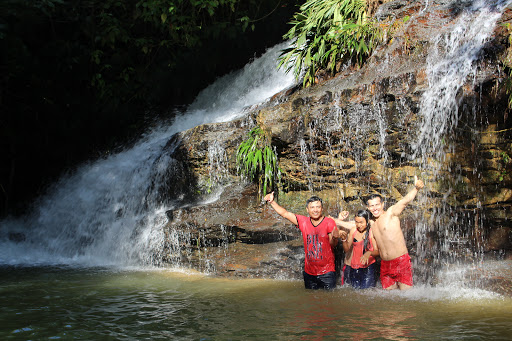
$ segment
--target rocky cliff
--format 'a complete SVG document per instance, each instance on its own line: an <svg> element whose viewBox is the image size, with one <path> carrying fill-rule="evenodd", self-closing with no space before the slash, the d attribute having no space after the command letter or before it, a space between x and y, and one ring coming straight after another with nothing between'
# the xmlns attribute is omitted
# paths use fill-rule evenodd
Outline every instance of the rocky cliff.
<svg viewBox="0 0 512 341"><path fill-rule="evenodd" d="M387 198L387 204L397 202L412 186L414 174L425 180L426 187L402 215L402 226L416 270L415 275L422 282L435 281L435 270L444 263L472 259L488 255L500 259L510 256L512 248L510 209L512 202L512 118L508 116L506 85L507 75L502 61L508 54L508 32L504 24L511 22L512 13L509 8L504 11L484 45L470 63L472 69L456 87L441 89L441 94L429 95L435 99L455 90L446 102L438 102L431 112L447 111L441 119L425 115L428 92L434 87L433 56L439 49L448 54L461 15L468 10L472 2L442 1L425 2L409 1L392 1L378 7L375 16L385 25L395 24L397 29L392 38L377 49L362 68L339 64L336 76L328 79L319 75L318 84L307 89L293 88L276 95L258 108L248 108L244 118L226 123L203 125L176 135L168 144L168 152L175 160L162 196L183 197L184 208L168 212L167 241L164 260L176 264L190 265L219 275L258 276L277 278L300 278L303 257L302 242L298 231L259 201L255 186L242 182L236 171L236 148L255 124L270 133L277 152L282 175L279 202L290 211L305 215L304 201L313 194L324 198L326 214L336 215L342 210L354 211L364 206L364 196L377 191ZM213 203L197 205L202 194L219 191L223 191Z"/></svg>

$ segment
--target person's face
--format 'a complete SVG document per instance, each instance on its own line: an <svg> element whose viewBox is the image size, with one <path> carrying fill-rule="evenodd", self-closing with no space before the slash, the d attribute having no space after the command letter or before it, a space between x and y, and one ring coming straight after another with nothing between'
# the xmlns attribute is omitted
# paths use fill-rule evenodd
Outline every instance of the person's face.
<svg viewBox="0 0 512 341"><path fill-rule="evenodd" d="M368 210L372 213L375 218L378 218L383 212L383 203L382 203L380 198L377 197L368 201L367 205Z"/></svg>
<svg viewBox="0 0 512 341"><path fill-rule="evenodd" d="M367 222L365 218L363 217L355 217L355 223L357 230L361 233L365 232L367 227Z"/></svg>
<svg viewBox="0 0 512 341"><path fill-rule="evenodd" d="M315 201L308 204L307 209L308 215L313 219L319 219L322 215L323 210L322 203L319 201Z"/></svg>

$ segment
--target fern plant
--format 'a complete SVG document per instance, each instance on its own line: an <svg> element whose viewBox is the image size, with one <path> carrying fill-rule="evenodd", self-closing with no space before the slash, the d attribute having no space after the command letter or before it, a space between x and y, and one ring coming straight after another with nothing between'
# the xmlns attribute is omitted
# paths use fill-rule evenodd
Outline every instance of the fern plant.
<svg viewBox="0 0 512 341"><path fill-rule="evenodd" d="M315 75L318 70L324 69L333 74L336 68L336 63L344 58L349 58L361 65L365 58L370 55L375 47L382 39L382 30L375 22L367 18L367 3L363 0L309 0L300 7L300 12L296 13L291 23L293 27L282 37L292 40L292 47L283 50L279 59L279 67L285 68L286 72L293 70L295 76L298 80L304 70L303 86L307 87L315 82Z"/></svg>
<svg viewBox="0 0 512 341"><path fill-rule="evenodd" d="M261 128L257 126L249 132L246 140L242 141L237 150L236 162L238 173L250 181L256 181L258 184L258 192L260 197L264 196L267 192L267 188L271 188L275 185L276 181L280 181L280 170L278 166L278 162L276 153L269 142L269 138Z"/></svg>

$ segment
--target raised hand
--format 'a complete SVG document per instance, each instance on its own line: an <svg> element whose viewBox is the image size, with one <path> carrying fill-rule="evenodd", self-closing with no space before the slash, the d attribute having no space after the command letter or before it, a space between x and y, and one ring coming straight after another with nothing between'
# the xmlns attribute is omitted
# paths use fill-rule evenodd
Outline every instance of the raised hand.
<svg viewBox="0 0 512 341"><path fill-rule="evenodd" d="M274 201L274 192L270 192L272 193L267 193L269 194L265 195L264 200L270 203Z"/></svg>
<svg viewBox="0 0 512 341"><path fill-rule="evenodd" d="M339 238L343 239L341 240L346 240L348 236L348 233L347 232L343 230L339 230Z"/></svg>
<svg viewBox="0 0 512 341"><path fill-rule="evenodd" d="M414 184L416 188L417 189L419 190L423 188L424 186L424 185L423 181L418 179L416 175L414 177Z"/></svg>
<svg viewBox="0 0 512 341"><path fill-rule="evenodd" d="M337 219L344 220L349 216L349 212L347 211L343 211L339 213L338 217L339 218Z"/></svg>

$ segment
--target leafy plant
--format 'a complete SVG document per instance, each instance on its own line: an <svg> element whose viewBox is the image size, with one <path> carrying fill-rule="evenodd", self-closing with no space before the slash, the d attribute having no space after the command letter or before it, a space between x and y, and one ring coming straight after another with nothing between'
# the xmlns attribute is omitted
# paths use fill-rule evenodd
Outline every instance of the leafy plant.
<svg viewBox="0 0 512 341"><path fill-rule="evenodd" d="M295 75L298 79L304 70L303 86L309 86L315 82L316 72L321 69L326 69L333 74L336 69L336 63L345 58L349 58L360 65L382 39L382 30L378 24L367 17L367 3L363 0L309 0L300 7L300 12L295 14L291 23L293 27L285 34L283 38L293 40L292 46L284 50L279 58L279 67L285 67L287 72L293 70Z"/></svg>
<svg viewBox="0 0 512 341"><path fill-rule="evenodd" d="M500 154L502 158L502 160L504 164L508 164L510 161L510 156L505 152L501 152L501 154Z"/></svg>
<svg viewBox="0 0 512 341"><path fill-rule="evenodd" d="M501 167L502 169L499 178L499 182L504 181L506 174L507 176L507 172L506 170L507 166L510 162L511 159L509 155L505 152L501 152L500 154L501 160Z"/></svg>
<svg viewBox="0 0 512 341"><path fill-rule="evenodd" d="M269 138L261 128L257 126L248 133L247 139L240 144L237 150L236 162L238 173L250 181L256 181L258 184L258 192L260 196L264 196L267 192L267 188L273 187L276 181L280 181L280 170L278 166L278 162L276 153L269 142Z"/></svg>

